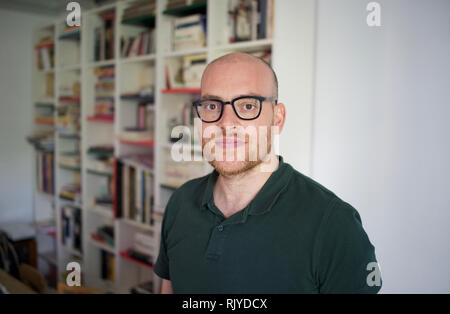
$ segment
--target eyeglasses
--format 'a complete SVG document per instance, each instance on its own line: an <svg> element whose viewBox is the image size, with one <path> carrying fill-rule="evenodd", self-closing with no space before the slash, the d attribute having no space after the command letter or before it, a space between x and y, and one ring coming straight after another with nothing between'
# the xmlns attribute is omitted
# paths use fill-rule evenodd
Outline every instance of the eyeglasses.
<svg viewBox="0 0 450 314"><path fill-rule="evenodd" d="M227 102L216 99L204 99L193 102L193 106L195 107L198 117L205 123L213 123L219 121L222 117L225 105L229 104L232 106L235 113L241 120L252 120L256 119L260 116L262 108L262 103L265 101L273 101L277 104L277 99L259 96L241 96Z"/></svg>

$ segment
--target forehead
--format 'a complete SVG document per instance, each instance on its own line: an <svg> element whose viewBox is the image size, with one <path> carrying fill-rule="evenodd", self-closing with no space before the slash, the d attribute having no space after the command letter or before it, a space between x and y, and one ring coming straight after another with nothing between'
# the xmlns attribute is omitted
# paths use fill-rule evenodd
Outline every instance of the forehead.
<svg viewBox="0 0 450 314"><path fill-rule="evenodd" d="M216 95L225 98L229 98L244 95L254 95L271 96L273 81L272 83L270 69L262 63L254 61L250 62L246 61L234 61L230 62L220 62L214 63L208 66L204 74L201 87L202 95Z"/></svg>

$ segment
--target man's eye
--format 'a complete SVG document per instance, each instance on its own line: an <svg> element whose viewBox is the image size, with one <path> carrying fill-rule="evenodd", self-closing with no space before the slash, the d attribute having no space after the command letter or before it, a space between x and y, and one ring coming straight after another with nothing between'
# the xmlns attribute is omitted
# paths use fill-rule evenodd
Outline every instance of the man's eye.
<svg viewBox="0 0 450 314"><path fill-rule="evenodd" d="M217 109L217 105L215 104L208 104L205 106L207 110L215 110Z"/></svg>
<svg viewBox="0 0 450 314"><path fill-rule="evenodd" d="M245 104L244 107L245 110L253 110L256 106L252 104L248 103L249 104Z"/></svg>

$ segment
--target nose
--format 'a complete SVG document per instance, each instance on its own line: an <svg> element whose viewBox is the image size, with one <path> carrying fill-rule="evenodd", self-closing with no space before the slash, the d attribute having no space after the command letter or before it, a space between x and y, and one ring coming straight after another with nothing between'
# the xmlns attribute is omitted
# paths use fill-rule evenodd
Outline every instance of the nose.
<svg viewBox="0 0 450 314"><path fill-rule="evenodd" d="M231 104L225 104L223 109L223 113L221 118L218 122L218 124L224 127L229 126L234 126L236 125L239 118L237 117Z"/></svg>

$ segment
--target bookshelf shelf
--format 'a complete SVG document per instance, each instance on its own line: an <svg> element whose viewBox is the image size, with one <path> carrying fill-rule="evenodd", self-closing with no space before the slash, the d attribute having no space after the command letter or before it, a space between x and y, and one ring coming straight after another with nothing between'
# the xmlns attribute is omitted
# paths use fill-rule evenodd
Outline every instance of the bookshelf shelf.
<svg viewBox="0 0 450 314"><path fill-rule="evenodd" d="M120 59L121 63L124 64L136 62L154 61L156 59L156 55L154 54L150 54L146 55L142 55L133 57L124 58Z"/></svg>
<svg viewBox="0 0 450 314"><path fill-rule="evenodd" d="M81 170L81 168L79 167L73 167L62 165L58 165L59 168L65 170L77 172L80 172Z"/></svg>
<svg viewBox="0 0 450 314"><path fill-rule="evenodd" d="M36 104L35 102L35 107L38 108L45 108L52 109L52 111L55 107L53 103L43 103L37 102Z"/></svg>
<svg viewBox="0 0 450 314"><path fill-rule="evenodd" d="M87 121L96 122L101 122L114 123L114 117L110 117L92 116L88 116L87 119Z"/></svg>
<svg viewBox="0 0 450 314"><path fill-rule="evenodd" d="M80 28L72 30L71 31L65 32L58 37L59 40L80 40L81 32Z"/></svg>
<svg viewBox="0 0 450 314"><path fill-rule="evenodd" d="M64 250L73 255L79 258L82 258L83 256L83 255L80 251L63 244L62 246Z"/></svg>
<svg viewBox="0 0 450 314"><path fill-rule="evenodd" d="M93 175L98 176L111 177L112 175L112 173L104 172L91 169L87 169L87 173Z"/></svg>
<svg viewBox="0 0 450 314"><path fill-rule="evenodd" d="M121 158L121 160L124 164L137 168L142 168L146 170L148 172L152 174L154 174L154 171L152 167L150 167L150 166L138 161L129 159L127 158Z"/></svg>
<svg viewBox="0 0 450 314"><path fill-rule="evenodd" d="M90 62L88 65L88 67L93 68L98 67L111 66L115 65L116 61L115 59L108 59L110 60L105 60Z"/></svg>
<svg viewBox="0 0 450 314"><path fill-rule="evenodd" d="M37 72L43 74L45 74L54 73L54 69L52 68L48 69L38 69Z"/></svg>
<svg viewBox="0 0 450 314"><path fill-rule="evenodd" d="M257 50L271 47L273 43L273 40L269 39L258 39L260 40L238 42L225 45L217 46L213 47L214 50L229 50L248 51Z"/></svg>
<svg viewBox="0 0 450 314"><path fill-rule="evenodd" d="M201 93L201 89L199 88L180 88L178 89L166 89L162 90L162 93L165 94L197 94Z"/></svg>
<svg viewBox="0 0 450 314"><path fill-rule="evenodd" d="M137 228L150 231L154 231L155 228L153 226L139 222L126 218L122 218L122 221L131 226L133 226Z"/></svg>
<svg viewBox="0 0 450 314"><path fill-rule="evenodd" d="M64 206L64 205L73 207L74 208L82 208L82 203L69 199L59 196L60 204L60 205Z"/></svg>
<svg viewBox="0 0 450 314"><path fill-rule="evenodd" d="M44 260L53 265L57 265L57 258L55 253L51 251L47 252L44 252L38 253L39 257L43 258Z"/></svg>
<svg viewBox="0 0 450 314"><path fill-rule="evenodd" d="M140 265L148 268L153 269L153 266L144 262L141 261L132 257L125 251L121 251L119 255L125 259Z"/></svg>
<svg viewBox="0 0 450 314"><path fill-rule="evenodd" d="M180 8L167 9L163 11L164 16L165 15L170 15L179 17L188 15L200 13L204 13L205 15L207 8L207 1L203 1L205 2L196 3L188 6L178 7Z"/></svg>
<svg viewBox="0 0 450 314"><path fill-rule="evenodd" d="M112 254L115 254L115 248L105 243L101 242L100 241L93 238L92 239L92 234L91 237L89 240L90 243L94 246L101 249L106 251Z"/></svg>
<svg viewBox="0 0 450 314"><path fill-rule="evenodd" d="M166 52L164 55L165 58L169 58L180 57L191 55L202 54L207 53L207 48L196 48L198 49L193 49L177 51Z"/></svg>
<svg viewBox="0 0 450 314"><path fill-rule="evenodd" d="M148 27L154 27L156 20L156 16L153 14L146 14L148 15L144 15L132 18L124 19L121 22L122 24L127 25L143 26Z"/></svg>
<svg viewBox="0 0 450 314"><path fill-rule="evenodd" d="M129 145L144 146L148 147L152 147L154 146L154 142L152 141L133 141L129 140L119 139L120 143Z"/></svg>
<svg viewBox="0 0 450 314"><path fill-rule="evenodd" d="M60 97L58 100L59 102L64 103L80 103L80 98L78 97Z"/></svg>
<svg viewBox="0 0 450 314"><path fill-rule="evenodd" d="M81 136L78 134L69 133L61 132L57 132L58 137L62 139L81 140Z"/></svg>
<svg viewBox="0 0 450 314"><path fill-rule="evenodd" d="M45 48L54 48L55 44L54 42L50 43L49 43L38 45L35 46L35 49L38 50Z"/></svg>
<svg viewBox="0 0 450 314"><path fill-rule="evenodd" d="M66 65L61 67L56 70L60 72L76 71L80 71L81 69L81 65L77 64L73 64L75 65Z"/></svg>
<svg viewBox="0 0 450 314"><path fill-rule="evenodd" d="M45 119L44 117L44 119L40 118L36 118L35 121L36 124L43 125L52 125L52 127L55 123L54 121L50 121Z"/></svg>
<svg viewBox="0 0 450 314"><path fill-rule="evenodd" d="M114 218L112 206L94 205L96 206L91 207L90 212L91 210L91 212L104 217L108 219L112 219Z"/></svg>

